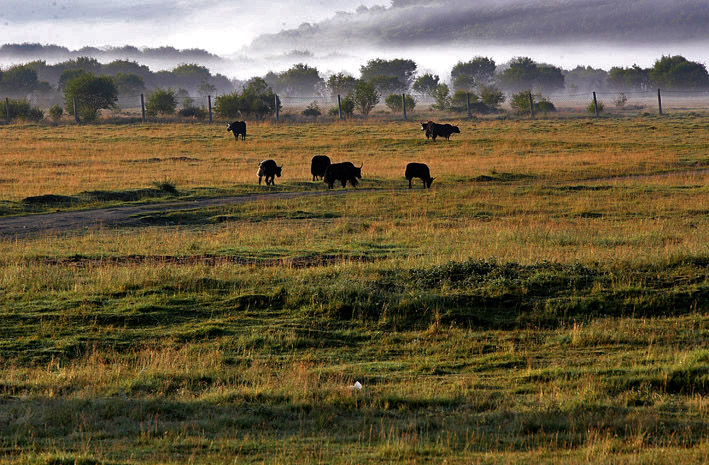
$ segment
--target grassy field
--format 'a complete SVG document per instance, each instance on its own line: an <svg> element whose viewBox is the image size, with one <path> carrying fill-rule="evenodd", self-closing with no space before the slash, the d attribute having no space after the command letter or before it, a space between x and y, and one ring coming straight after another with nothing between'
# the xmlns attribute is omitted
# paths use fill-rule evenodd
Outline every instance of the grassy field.
<svg viewBox="0 0 709 465"><path fill-rule="evenodd" d="M352 122L324 125L250 124L246 142L237 141L220 125L0 126L0 217L253 193L273 193L266 199L224 206L143 214L132 225L0 237L0 464L324 463L681 464L709 462L709 122L700 116L631 119L487 120L460 123L461 134L434 143L425 139L418 123ZM345 195L281 199L280 192L326 191L324 183L310 181L309 160L316 153L364 165L361 188ZM408 189L402 172L409 161L427 162L435 179L432 190ZM274 189L257 185L256 166L267 157L285 165ZM349 388L356 380L364 385L360 392Z"/></svg>

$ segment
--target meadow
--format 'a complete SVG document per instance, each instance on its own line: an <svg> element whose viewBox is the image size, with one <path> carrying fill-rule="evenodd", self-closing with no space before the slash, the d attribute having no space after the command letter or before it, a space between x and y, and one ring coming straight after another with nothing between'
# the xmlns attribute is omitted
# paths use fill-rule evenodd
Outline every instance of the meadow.
<svg viewBox="0 0 709 465"><path fill-rule="evenodd" d="M458 122L462 133L448 140L426 141L418 122L357 121L328 124L281 124L250 122L246 141L237 141L219 124L17 125L0 125L0 220L13 216L266 193L270 196L242 203L139 214L128 224L0 236L0 464L326 463L661 464L707 463L709 453L709 120L687 114L664 117L522 120L499 118ZM362 184L343 195L325 195L326 185L311 181L308 162L316 153L364 166ZM409 189L402 172L409 161L427 162L435 179L431 190ZM257 185L257 164L268 157L285 165L275 187ZM302 192L308 196L284 198L285 193Z"/></svg>

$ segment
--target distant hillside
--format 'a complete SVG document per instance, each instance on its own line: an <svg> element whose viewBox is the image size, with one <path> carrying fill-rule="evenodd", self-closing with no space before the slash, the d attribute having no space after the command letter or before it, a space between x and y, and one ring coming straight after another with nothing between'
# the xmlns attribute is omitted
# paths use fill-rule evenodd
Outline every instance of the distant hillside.
<svg viewBox="0 0 709 465"><path fill-rule="evenodd" d="M317 50L374 45L396 47L441 44L461 44L477 42L518 42L557 43L561 40L576 41L600 41L624 43L658 43L692 41L709 41L709 2L705 0L646 0L628 1L606 0L540 0L536 1L506 0L483 0L472 2L465 0L394 0L390 7L359 8L353 13L339 13L333 18L314 24L305 23L298 28L260 36L251 45L252 50L286 50L297 48Z"/></svg>
<svg viewBox="0 0 709 465"><path fill-rule="evenodd" d="M128 45L119 47L83 47L77 50L71 50L66 47L51 44L27 43L18 44L11 43L0 46L0 60L25 60L30 61L38 59L52 61L65 60L80 57L92 57L102 61L120 59L126 59L136 61L171 61L176 63L192 61L203 63L222 61L220 57L202 49L178 49L168 46L152 48L140 48Z"/></svg>

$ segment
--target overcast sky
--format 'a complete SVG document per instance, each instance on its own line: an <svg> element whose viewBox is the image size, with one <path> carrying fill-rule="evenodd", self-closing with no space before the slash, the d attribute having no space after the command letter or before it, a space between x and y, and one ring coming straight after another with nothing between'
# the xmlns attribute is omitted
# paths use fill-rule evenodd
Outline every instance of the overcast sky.
<svg viewBox="0 0 709 465"><path fill-rule="evenodd" d="M115 45L156 46L169 45L179 48L202 48L211 52L224 55L235 53L259 35L296 27L305 22L317 22L332 16L338 11L353 11L360 5L370 6L385 3L380 0L359 0L355 2L344 0L176 0L0 0L0 43L19 43L28 42L51 43L77 49L86 46Z"/></svg>

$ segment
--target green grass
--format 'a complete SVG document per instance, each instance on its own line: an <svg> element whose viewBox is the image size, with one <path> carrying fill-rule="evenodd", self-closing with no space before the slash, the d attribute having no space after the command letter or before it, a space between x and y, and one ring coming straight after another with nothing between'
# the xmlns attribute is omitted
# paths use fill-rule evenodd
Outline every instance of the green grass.
<svg viewBox="0 0 709 465"><path fill-rule="evenodd" d="M6 215L255 193L324 191L323 184L308 182L307 161L313 153L341 154L366 164L362 190L336 196L316 195L287 199L272 197L228 205L138 214L131 224L0 238L0 464L277 463L693 464L709 462L709 252L708 125L699 117L642 120L507 120L467 123L459 140L434 145L404 124L374 122L358 124L257 126L253 140L237 146L207 125L42 128L36 142L30 136L37 127L5 126L4 167L26 167L28 172L5 171L0 186ZM252 162L274 152L289 158L290 173L273 189L256 186ZM437 178L431 190L407 189L399 168L412 159L427 160ZM159 158L136 171L116 169L131 160ZM22 198L49 195L46 203L27 204ZM34 189L31 176L52 190ZM356 379L364 385L360 392L349 389ZM195 160L167 160L182 155Z"/></svg>

